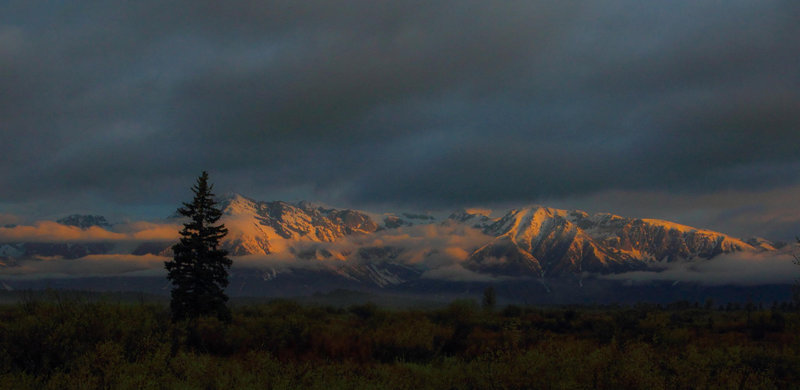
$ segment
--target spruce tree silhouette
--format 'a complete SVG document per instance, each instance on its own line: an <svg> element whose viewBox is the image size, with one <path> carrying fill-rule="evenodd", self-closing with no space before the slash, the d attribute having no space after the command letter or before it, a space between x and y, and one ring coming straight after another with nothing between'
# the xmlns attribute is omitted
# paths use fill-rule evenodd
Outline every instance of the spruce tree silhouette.
<svg viewBox="0 0 800 390"><path fill-rule="evenodd" d="M227 256L227 251L220 248L220 240L229 232L223 224L215 225L222 216L222 211L218 208L212 192L213 186L208 184L208 174L204 170L192 189L194 196L192 203L185 203L177 210L180 215L189 218L180 232L180 242L172 247L174 255L173 260L164 263L168 273L167 277L173 284L170 306L173 320L194 319L201 316L214 316L224 321L230 321L231 314L226 304L228 298L224 291L228 284L228 270L233 262Z"/></svg>

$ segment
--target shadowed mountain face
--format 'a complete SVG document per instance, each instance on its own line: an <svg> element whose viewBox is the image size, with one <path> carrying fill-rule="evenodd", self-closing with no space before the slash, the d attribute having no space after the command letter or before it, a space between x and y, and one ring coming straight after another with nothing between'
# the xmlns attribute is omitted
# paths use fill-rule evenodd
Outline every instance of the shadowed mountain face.
<svg viewBox="0 0 800 390"><path fill-rule="evenodd" d="M13 242L0 244L0 265L4 264L15 264L15 260L19 259L42 258L47 258L76 259L91 255L105 254L110 252L113 248L113 245L105 242L86 242L76 243L54 242L26 242L18 243Z"/></svg>
<svg viewBox="0 0 800 390"><path fill-rule="evenodd" d="M110 228L111 224L107 221L105 217L96 215L86 215L74 214L58 220L56 222L66 226L73 226L78 227L82 229L86 229L91 227L96 226L104 228Z"/></svg>

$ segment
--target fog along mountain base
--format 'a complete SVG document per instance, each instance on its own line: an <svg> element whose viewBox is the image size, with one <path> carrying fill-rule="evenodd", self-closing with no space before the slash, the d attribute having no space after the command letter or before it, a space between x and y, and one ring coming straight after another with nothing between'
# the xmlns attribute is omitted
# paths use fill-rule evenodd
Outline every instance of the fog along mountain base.
<svg viewBox="0 0 800 390"><path fill-rule="evenodd" d="M610 214L594 214L535 206L510 210L493 219L489 210L462 210L440 218L425 214L371 214L359 211L328 208L310 203L260 202L236 194L222 197L223 221L230 231L223 243L235 262L228 291L231 296L287 296L329 292L339 288L383 294L401 294L443 301L480 294L488 284L494 286L502 302L533 303L595 303L650 301L668 302L683 299L701 301L711 298L718 302L751 300L766 302L790 299L790 286L784 283L689 282L658 277L640 278L641 274L656 275L679 266L702 266L716 259L737 254L759 256L786 255L790 246L757 238L745 241L720 233L655 219L626 218ZM136 256L171 256L169 240L145 240L126 247L104 240L41 242L7 242L0 244L0 279L6 288L38 288L45 287L168 292L166 280L159 276L126 274L94 276L72 275L68 277L20 275L14 269L37 261L76 261L87 257L110 254L126 254ZM57 223L80 229L115 230L102 216L70 216ZM166 223L179 224L174 218Z"/></svg>

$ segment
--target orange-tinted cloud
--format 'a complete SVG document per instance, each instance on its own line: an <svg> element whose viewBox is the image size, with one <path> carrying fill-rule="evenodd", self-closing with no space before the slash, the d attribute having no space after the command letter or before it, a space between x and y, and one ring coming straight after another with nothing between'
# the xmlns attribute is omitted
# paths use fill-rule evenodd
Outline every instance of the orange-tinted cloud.
<svg viewBox="0 0 800 390"><path fill-rule="evenodd" d="M0 241L9 242L55 242L76 241L80 242L89 241L121 240L127 237L123 234L112 232L99 227L93 226L87 229L82 229L72 226L66 226L55 222L45 221L41 221L31 225L21 225L8 228L4 227L0 227Z"/></svg>
<svg viewBox="0 0 800 390"><path fill-rule="evenodd" d="M137 222L115 226L113 231L94 226L87 229L83 229L73 226L68 226L49 221L40 221L30 225L20 225L12 227L0 227L0 242L95 242L110 241L114 242L125 241L169 241L178 239L179 226L172 224L161 224L146 222Z"/></svg>
<svg viewBox="0 0 800 390"><path fill-rule="evenodd" d="M122 228L129 236L138 241L168 241L177 240L179 236L178 233L182 226L178 224L160 224L148 222L135 222L126 225Z"/></svg>
<svg viewBox="0 0 800 390"><path fill-rule="evenodd" d="M457 224L428 224L380 231L369 235L350 235L333 242L287 241L288 246L285 250L267 255L253 255L233 258L235 267L279 269L292 268L321 269L333 269L346 264L357 265L363 263L387 260L383 257L369 258L370 250L376 248L389 248L393 255L392 262L408 265L423 271L423 277L451 280L496 280L490 276L481 276L460 266L471 253L493 239L477 229ZM320 256L324 252L332 254L332 256ZM298 258L300 253L306 254L305 258ZM367 258L362 257L362 251L367 253Z"/></svg>

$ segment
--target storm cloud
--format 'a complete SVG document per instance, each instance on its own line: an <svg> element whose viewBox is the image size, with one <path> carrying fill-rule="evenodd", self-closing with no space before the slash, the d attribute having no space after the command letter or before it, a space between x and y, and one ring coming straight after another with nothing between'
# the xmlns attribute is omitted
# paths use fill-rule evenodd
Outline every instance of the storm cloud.
<svg viewBox="0 0 800 390"><path fill-rule="evenodd" d="M234 2L145 1L112 3L96 1L48 3L6 1L0 11L0 212L52 214L83 210L167 213L177 207L200 170L209 170L219 190L240 192L258 199L312 199L340 206L445 208L545 200L596 199L612 192L661 194L702 200L720 194L788 190L800 185L800 75L799 4L795 1L676 1L660 4L630 0L513 2L443 1L374 2L284 1ZM730 206L735 210L762 203L741 201ZM653 201L643 206L645 216L660 206ZM704 221L712 224L720 219L721 210ZM785 223L795 228L799 217Z"/></svg>

